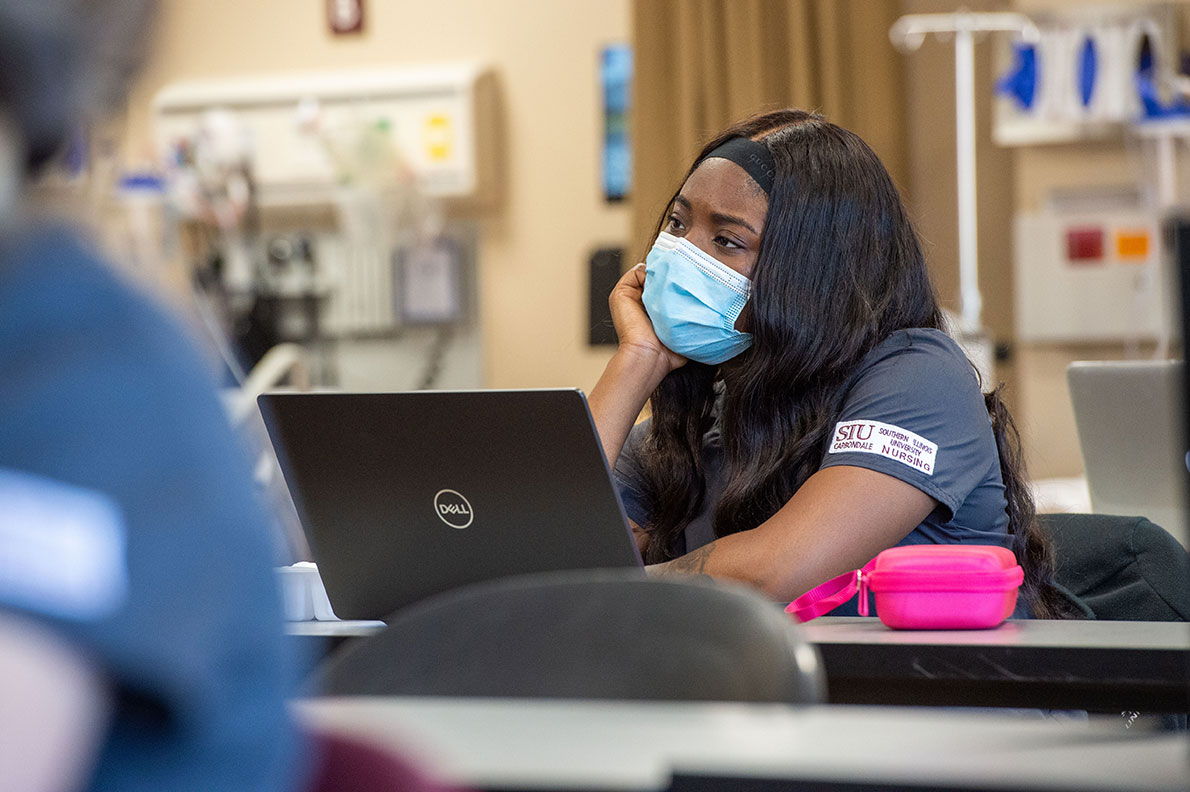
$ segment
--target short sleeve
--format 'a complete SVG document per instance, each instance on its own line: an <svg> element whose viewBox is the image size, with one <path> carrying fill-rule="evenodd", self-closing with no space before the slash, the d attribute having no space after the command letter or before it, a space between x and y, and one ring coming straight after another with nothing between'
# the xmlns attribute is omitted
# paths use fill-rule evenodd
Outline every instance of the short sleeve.
<svg viewBox="0 0 1190 792"><path fill-rule="evenodd" d="M857 378L848 391L828 443L822 467L845 465L867 468L893 476L925 492L946 508L949 520L998 461L994 436L976 373L960 348L950 337L938 330L919 329L895 334L866 358Z"/></svg>
<svg viewBox="0 0 1190 792"><path fill-rule="evenodd" d="M645 495L643 471L639 461L640 447L647 433L650 421L646 419L633 427L614 466L614 478L628 518L638 525L643 526L647 524L652 511L652 506Z"/></svg>

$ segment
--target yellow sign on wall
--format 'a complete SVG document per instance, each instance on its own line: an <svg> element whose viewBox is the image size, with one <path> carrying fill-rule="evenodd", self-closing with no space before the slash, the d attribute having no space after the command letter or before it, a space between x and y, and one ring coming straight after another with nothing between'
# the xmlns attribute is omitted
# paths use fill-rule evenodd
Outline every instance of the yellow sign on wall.
<svg viewBox="0 0 1190 792"><path fill-rule="evenodd" d="M427 116L423 125L423 139L425 152L429 161L436 163L445 162L452 158L454 146L454 129L453 122L450 116L442 113L438 113Z"/></svg>
<svg viewBox="0 0 1190 792"><path fill-rule="evenodd" d="M1150 245L1150 232L1145 229L1129 229L1116 232L1116 246L1118 259L1132 263L1138 263L1148 258Z"/></svg>

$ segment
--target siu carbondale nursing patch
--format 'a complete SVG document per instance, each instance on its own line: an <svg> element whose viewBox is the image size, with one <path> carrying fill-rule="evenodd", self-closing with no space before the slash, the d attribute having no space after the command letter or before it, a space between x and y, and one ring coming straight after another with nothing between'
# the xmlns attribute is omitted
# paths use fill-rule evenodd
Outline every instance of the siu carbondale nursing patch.
<svg viewBox="0 0 1190 792"><path fill-rule="evenodd" d="M902 463L927 475L933 476L936 459L937 445L914 433L896 426L876 421L856 420L837 423L828 454L855 452L877 454Z"/></svg>

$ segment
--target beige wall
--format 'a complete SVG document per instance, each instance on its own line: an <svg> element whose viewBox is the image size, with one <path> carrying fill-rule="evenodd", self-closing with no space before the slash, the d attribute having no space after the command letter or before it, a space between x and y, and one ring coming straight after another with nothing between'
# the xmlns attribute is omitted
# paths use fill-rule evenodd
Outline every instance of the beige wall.
<svg viewBox="0 0 1190 792"><path fill-rule="evenodd" d="M1014 339L1013 276L1013 216L1017 211L1035 211L1054 187L1132 184L1142 177L1134 158L1126 149L1124 141L1001 148L992 141L993 109L990 87L1000 69L993 40L986 38L977 43L977 162L980 286L984 301L984 323L992 337L1006 342ZM953 46L931 37L919 51L907 56L909 99L911 177L906 196L924 241L933 276L946 306L957 310L957 218L955 200ZM1073 360L1122 358L1123 346L1014 344L1011 363L997 365L997 377L1008 384L1006 395L1022 434L1029 471L1036 478L1074 476L1082 473L1082 459L1065 378L1065 367ZM962 4L975 11L1005 10L1006 4L1027 14L1092 5L1084 0L1017 0L1009 4L995 0L978 0ZM904 13L952 12L961 5L950 0L901 0ZM1105 0L1099 5L1149 5L1144 0Z"/></svg>
<svg viewBox="0 0 1190 792"><path fill-rule="evenodd" d="M504 128L506 182L501 206L483 215L479 271L485 383L491 387L592 386L609 353L586 348L586 258L595 247L625 242L628 230L627 208L603 203L599 187L600 104L596 58L601 44L629 38L629 0L439 0L435 2L369 1L366 35L335 39L326 32L323 0L165 0L156 50L133 97L128 116L127 154L132 160L147 156L149 98L161 86L174 80L283 71L412 64L478 58L491 63L499 80ZM991 91L979 90L978 111L979 246L985 322L997 340L1013 339L1011 215L1019 208L1033 209L1052 185L1118 182L1134 174L1121 144L1002 148L991 143ZM931 38L919 52L906 56L910 109L910 178L905 190L945 304L957 309L957 241L954 190L953 47ZM1118 356L1120 349L1017 346L1014 364L1000 367L996 375L1010 384L1008 398L1022 427L1032 471L1038 477L1077 474L1082 467L1064 380L1065 363L1077 358ZM985 40L977 48L977 84L987 86L994 80L993 49ZM946 0L900 0L904 13L952 11L960 4ZM1077 4L1076 0L1018 0L1010 5L1026 11ZM978 10L1002 10L1006 4L995 0L971 0L963 5Z"/></svg>
<svg viewBox="0 0 1190 792"><path fill-rule="evenodd" d="M1065 477L1082 475L1083 463L1065 373L1067 366L1076 360L1102 360L1123 359L1127 354L1122 344L1046 344L1019 344L1015 355L1019 386L1016 407L1030 471L1036 477ZM1021 147L1012 151L1016 173L1015 204L1018 211L1038 211L1053 188L1134 184L1141 174L1125 152L1123 142Z"/></svg>
<svg viewBox="0 0 1190 792"><path fill-rule="evenodd" d="M601 371L609 352L586 347L586 260L595 247L624 242L627 231L627 209L603 203L600 184L601 97L597 78L600 46L628 38L628 0L436 0L432 2L369 0L366 33L357 37L331 37L324 19L325 0L165 0L154 52L130 101L125 156L134 160L149 156L149 103L154 92L170 81L263 73L339 69L477 59L490 63L497 75L504 129L506 182L500 207L482 214L479 273L485 383L492 387L577 386L589 389Z"/></svg>
<svg viewBox="0 0 1190 792"><path fill-rule="evenodd" d="M1123 345L1087 344L1031 344L1018 346L1015 365L1019 386L1016 404L1030 470L1035 477L1082 475L1083 465L1065 374L1066 367L1075 360L1121 359L1127 355ZM1122 135L1113 141L1015 147L1010 153L1016 175L1013 199L1017 211L1037 211L1054 188L1127 185L1137 184L1144 177L1136 153L1129 149ZM1084 0L1015 0L1012 6L1023 12L1033 14L1098 5L1143 7L1155 5L1144 0L1115 0L1111 2L1088 2ZM1152 354L1150 346L1140 351L1144 355Z"/></svg>
<svg viewBox="0 0 1190 792"><path fill-rule="evenodd" d="M905 55L909 107L910 179L905 189L907 202L922 240L932 275L944 307L959 313L958 242L954 43L930 37L917 52ZM1014 336L1012 219L1017 168L1013 152L996 145L992 139L992 93L979 87L990 85L996 77L995 50L985 38L976 45L976 140L978 256L983 325L994 343L1011 343ZM1029 416L1022 399L1032 384L1024 381L1015 359L995 365L995 379L1007 385L1004 396L1019 424L1027 424ZM958 6L948 0L901 0L903 13L950 13ZM963 4L972 11L1003 11L1003 3L992 0L976 0ZM1026 442L1026 454L1032 463L1032 442Z"/></svg>
<svg viewBox="0 0 1190 792"><path fill-rule="evenodd" d="M909 206L924 244L933 277L945 307L959 311L954 52L954 44L931 36L918 51L906 55L910 134L910 181L906 189ZM1012 240L1011 227L1014 163L1011 153L993 144L991 136L992 121L990 92L976 87L976 125L978 253L984 324L995 339L1010 340L1013 330L1012 299ZM985 86L994 82L992 48L983 40L976 48L976 86ZM957 4L948 0L902 0L903 13L953 13ZM975 0L962 4L972 11L1000 10L1003 4L994 0ZM1006 372L997 372L1003 380Z"/></svg>

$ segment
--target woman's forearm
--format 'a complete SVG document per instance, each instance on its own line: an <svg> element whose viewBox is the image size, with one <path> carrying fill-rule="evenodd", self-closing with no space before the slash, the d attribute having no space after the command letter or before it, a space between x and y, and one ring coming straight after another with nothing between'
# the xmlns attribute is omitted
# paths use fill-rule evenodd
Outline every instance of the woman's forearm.
<svg viewBox="0 0 1190 792"><path fill-rule="evenodd" d="M650 351L621 347L608 363L604 372L588 396L589 405L609 465L614 465L620 454L627 436L652 392L671 369L668 363L662 356Z"/></svg>
<svg viewBox="0 0 1190 792"><path fill-rule="evenodd" d="M774 600L788 602L816 586L840 574L860 568L882 550L895 545L937 507L937 501L911 485L886 474L867 469L848 466L832 466L815 473L777 513L756 528L721 537L674 560L647 568L651 576L702 574L721 580L732 580L754 586Z"/></svg>

